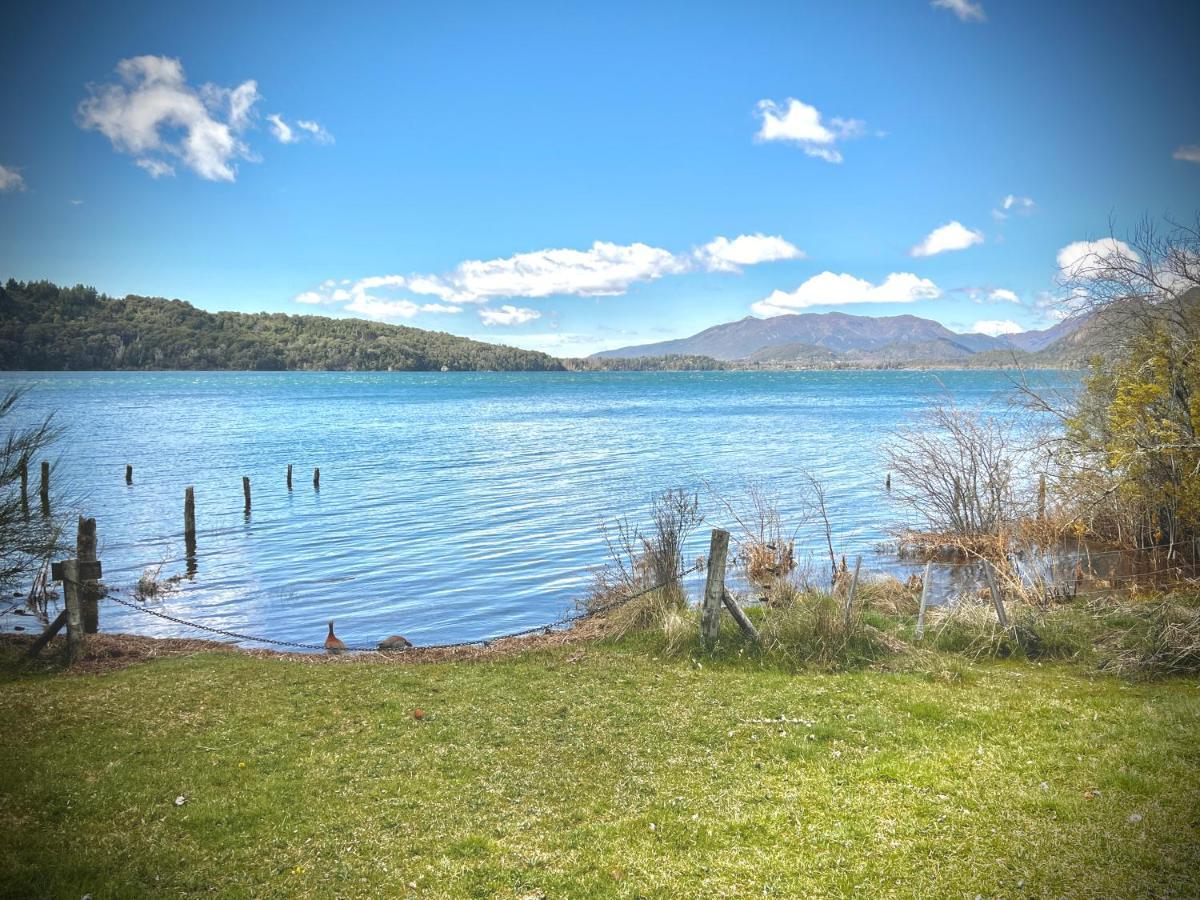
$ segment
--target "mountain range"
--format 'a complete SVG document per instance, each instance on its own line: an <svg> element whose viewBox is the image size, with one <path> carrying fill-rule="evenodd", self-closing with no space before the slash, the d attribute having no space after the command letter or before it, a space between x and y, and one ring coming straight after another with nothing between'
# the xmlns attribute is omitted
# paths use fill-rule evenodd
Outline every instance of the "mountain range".
<svg viewBox="0 0 1200 900"><path fill-rule="evenodd" d="M603 351L594 357L611 359L670 356L705 356L721 362L740 362L764 365L828 366L841 363L859 365L960 361L983 354L1032 354L1052 350L1078 331L1085 319L1066 320L1046 329L995 336L977 333L957 333L934 321L911 315L873 317L834 312L783 315L762 319L750 316L736 321L710 327L690 337Z"/></svg>

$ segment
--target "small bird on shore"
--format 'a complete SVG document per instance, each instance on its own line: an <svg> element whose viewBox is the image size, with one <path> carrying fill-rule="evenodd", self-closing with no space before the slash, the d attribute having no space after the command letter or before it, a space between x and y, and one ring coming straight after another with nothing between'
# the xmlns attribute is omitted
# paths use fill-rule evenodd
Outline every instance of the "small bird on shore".
<svg viewBox="0 0 1200 900"><path fill-rule="evenodd" d="M334 632L334 623L331 619L329 623L329 628L328 635L324 643L325 650L332 654L339 654L347 652L347 648L344 642L337 638Z"/></svg>
<svg viewBox="0 0 1200 900"><path fill-rule="evenodd" d="M378 649L382 651L400 651L409 649L414 646L409 640L402 636L398 635L392 635L379 642Z"/></svg>

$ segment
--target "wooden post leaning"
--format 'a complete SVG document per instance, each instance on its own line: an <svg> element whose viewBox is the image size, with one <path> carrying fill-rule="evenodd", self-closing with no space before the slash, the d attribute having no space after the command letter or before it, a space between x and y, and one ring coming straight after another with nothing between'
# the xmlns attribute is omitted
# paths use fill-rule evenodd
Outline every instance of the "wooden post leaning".
<svg viewBox="0 0 1200 900"><path fill-rule="evenodd" d="M925 625L924 621L930 582L932 561L928 561L924 570L915 635L916 640L921 640L923 637Z"/></svg>
<svg viewBox="0 0 1200 900"><path fill-rule="evenodd" d="M743 632L756 643L761 643L761 636L744 611L728 592L723 591L723 603Z"/></svg>
<svg viewBox="0 0 1200 900"><path fill-rule="evenodd" d="M985 575L999 623L1006 630L1009 626L1009 621L1006 610L1004 606L1002 595L998 587L995 577L994 568L990 561L985 561Z"/></svg>
<svg viewBox="0 0 1200 900"><path fill-rule="evenodd" d="M701 621L701 631L703 640L707 643L714 641L718 635L720 623L720 615L725 593L725 573L730 533L721 529L713 529L711 533L706 582Z"/></svg>
<svg viewBox="0 0 1200 900"><path fill-rule="evenodd" d="M851 624L853 605L856 593L861 564L861 555L857 556L852 579L844 610L844 630L848 632Z"/></svg>

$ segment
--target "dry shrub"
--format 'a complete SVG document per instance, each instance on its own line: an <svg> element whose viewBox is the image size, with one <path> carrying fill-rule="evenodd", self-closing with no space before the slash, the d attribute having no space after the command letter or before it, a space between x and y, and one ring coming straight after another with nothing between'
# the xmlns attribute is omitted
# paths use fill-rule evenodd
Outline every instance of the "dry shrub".
<svg viewBox="0 0 1200 900"><path fill-rule="evenodd" d="M792 603L765 608L759 627L764 652L795 665L809 664L829 668L839 668L869 662L887 654L899 652L906 644L864 622L861 615L861 607L857 602L847 625L843 600L827 593L810 592L797 596Z"/></svg>
<svg viewBox="0 0 1200 900"><path fill-rule="evenodd" d="M889 616L905 616L917 614L922 584L921 576L914 574L904 583L894 576L887 575L874 578L860 578L856 603L861 602L863 607Z"/></svg>
<svg viewBox="0 0 1200 900"><path fill-rule="evenodd" d="M1107 642L1109 654L1102 667L1127 676L1141 678L1200 674L1200 608L1182 605L1168 598L1140 611L1125 606L1122 611L1134 621L1122 632Z"/></svg>

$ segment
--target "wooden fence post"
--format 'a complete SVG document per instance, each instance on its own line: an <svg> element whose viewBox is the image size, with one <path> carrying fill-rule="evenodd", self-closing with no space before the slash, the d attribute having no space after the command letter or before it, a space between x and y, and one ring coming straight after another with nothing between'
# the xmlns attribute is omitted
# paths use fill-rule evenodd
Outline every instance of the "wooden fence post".
<svg viewBox="0 0 1200 900"><path fill-rule="evenodd" d="M245 512L248 514L251 510L251 495L250 480L248 476L243 476L242 480L245 505L244 506Z"/></svg>
<svg viewBox="0 0 1200 900"><path fill-rule="evenodd" d="M992 599L997 615L998 620L1002 628L1008 629L1009 625L1008 617L1003 603L1003 599L1001 593L998 588L992 564L985 560L984 564L985 568L985 575Z"/></svg>
<svg viewBox="0 0 1200 900"><path fill-rule="evenodd" d="M313 479L313 483L314 489L319 490L320 486L320 468L314 468Z"/></svg>
<svg viewBox="0 0 1200 900"><path fill-rule="evenodd" d="M40 495L41 509L44 516L50 516L50 500L49 496L50 486L50 463L44 460L41 464L41 474Z"/></svg>
<svg viewBox="0 0 1200 900"><path fill-rule="evenodd" d="M293 487L293 467L290 463L287 465L286 482L287 490L291 491Z"/></svg>
<svg viewBox="0 0 1200 900"><path fill-rule="evenodd" d="M861 563L861 555L857 556L852 579L844 609L844 629L848 632L851 624L853 603L855 598Z"/></svg>
<svg viewBox="0 0 1200 900"><path fill-rule="evenodd" d="M1039 478L1038 501L1038 517L1039 521L1044 521L1046 516L1046 499L1047 491L1045 474L1043 473Z"/></svg>
<svg viewBox="0 0 1200 900"><path fill-rule="evenodd" d="M924 622L927 600L931 576L932 561L928 561L924 570L915 636L917 640L922 640L925 626Z"/></svg>
<svg viewBox="0 0 1200 900"><path fill-rule="evenodd" d="M714 641L718 635L720 622L720 613L725 592L725 573L730 533L721 529L713 529L711 534L706 583L701 623L702 638L707 643Z"/></svg>
<svg viewBox="0 0 1200 900"><path fill-rule="evenodd" d="M95 582L89 579L82 579L78 587L77 594L81 612L82 627L85 634L94 634L98 632L99 609L99 589ZM76 555L80 563L92 563L97 561L96 519L80 516L78 521Z"/></svg>
<svg viewBox="0 0 1200 900"><path fill-rule="evenodd" d="M127 463L125 473L125 481L127 485L131 485L133 482L133 466Z"/></svg>

